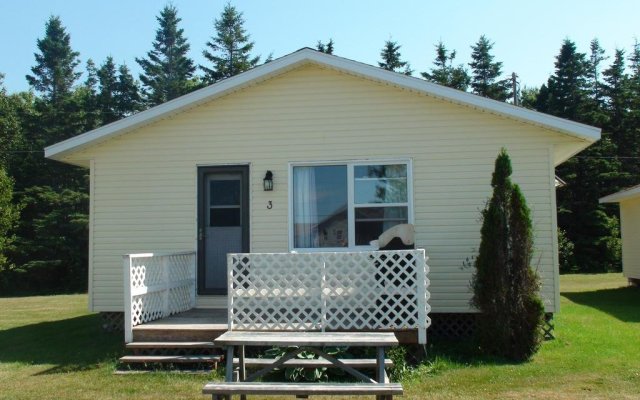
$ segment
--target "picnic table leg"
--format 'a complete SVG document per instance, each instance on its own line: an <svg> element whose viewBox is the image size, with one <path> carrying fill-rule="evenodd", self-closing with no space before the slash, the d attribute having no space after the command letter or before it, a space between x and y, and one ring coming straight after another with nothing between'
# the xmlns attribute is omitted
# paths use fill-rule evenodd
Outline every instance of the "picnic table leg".
<svg viewBox="0 0 640 400"><path fill-rule="evenodd" d="M231 345L226 348L226 362L225 381L228 382L232 382L233 380L233 363L234 351L234 347L235 346ZM231 395L224 395L224 399L231 400Z"/></svg>
<svg viewBox="0 0 640 400"><path fill-rule="evenodd" d="M245 347L246 346L242 345L238 347L239 357L239 370L238 375L239 373L238 380L241 382L245 381L246 377L245 360ZM246 400L247 396L243 394L243 395L240 396L241 400Z"/></svg>
<svg viewBox="0 0 640 400"><path fill-rule="evenodd" d="M376 366L376 381L379 383L387 383L387 375L385 369L385 348L381 346L377 347ZM393 396L389 395L390 396L384 395L377 395L375 400L392 400Z"/></svg>

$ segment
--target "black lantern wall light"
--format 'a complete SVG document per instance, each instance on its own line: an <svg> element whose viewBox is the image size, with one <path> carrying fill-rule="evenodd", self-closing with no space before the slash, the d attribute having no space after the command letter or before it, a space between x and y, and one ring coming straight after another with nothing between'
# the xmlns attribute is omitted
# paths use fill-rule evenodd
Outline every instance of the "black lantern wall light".
<svg viewBox="0 0 640 400"><path fill-rule="evenodd" d="M263 183L264 191L272 191L273 189L273 174L271 171L267 171L264 178Z"/></svg>

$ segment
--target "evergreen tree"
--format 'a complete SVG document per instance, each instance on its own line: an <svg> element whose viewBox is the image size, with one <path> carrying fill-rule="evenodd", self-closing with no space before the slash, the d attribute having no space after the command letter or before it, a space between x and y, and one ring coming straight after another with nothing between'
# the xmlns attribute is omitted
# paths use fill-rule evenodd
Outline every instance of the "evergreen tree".
<svg viewBox="0 0 640 400"><path fill-rule="evenodd" d="M126 65L123 64L118 67L118 80L117 82L114 96L115 100L115 116L119 119L129 116L143 109L142 101L137 83Z"/></svg>
<svg viewBox="0 0 640 400"><path fill-rule="evenodd" d="M44 159L43 148L92 128L91 105L95 87L90 75L87 83L75 87L79 75L74 69L78 65L77 54L69 46L70 39L58 18L53 17L47 22L45 37L37 41L41 54L36 54L36 65L32 69L33 75L29 77L30 85L42 95L29 103L24 103L24 112L19 115L24 134L24 139L17 150L20 156L13 159L9 167L15 183L14 202L22 208L22 215L16 230L15 250L10 253L11 263L15 265L15 279L11 284L12 290L23 289L33 291L38 287L29 285L36 280L42 281L42 289L52 293L60 284L64 284L66 290L81 290L86 287L87 255L86 238L88 208L86 202L61 201L57 199L87 198L87 170ZM69 229L65 219L73 218L79 229ZM74 281L74 287L67 286Z"/></svg>
<svg viewBox="0 0 640 400"><path fill-rule="evenodd" d="M470 77L463 65L454 66L453 62L456 56L455 50L449 52L443 43L439 42L436 46L436 58L434 62L435 68L432 68L430 73L428 72L422 72L421 74L426 80L445 86L464 91L466 91L470 83L471 78Z"/></svg>
<svg viewBox="0 0 640 400"><path fill-rule="evenodd" d="M26 75L27 82L49 102L57 107L71 94L72 87L81 74L75 71L79 63L78 57L79 53L72 50L70 44L70 37L58 16L52 16L45 25L45 37L36 41L40 53L35 53L36 65L31 68L33 75Z"/></svg>
<svg viewBox="0 0 640 400"><path fill-rule="evenodd" d="M494 43L490 42L486 36L482 35L476 44L472 47L471 63L469 64L472 70L472 75L471 82L472 92L478 95L501 101L505 101L510 95L510 87L508 79L499 80L502 73L502 62L494 62L494 57L491 53Z"/></svg>
<svg viewBox="0 0 640 400"><path fill-rule="evenodd" d="M548 98L540 101L545 101L547 112L554 115L580 122L588 123L583 113L584 106L587 102L588 91L587 82L587 71L588 65L586 59L586 55L577 51L575 43L565 38L555 62L555 73L549 79L547 84L548 92Z"/></svg>
<svg viewBox="0 0 640 400"><path fill-rule="evenodd" d="M625 140L629 141L629 145L624 149L620 149L620 154L631 158L626 159L630 167L628 170L631 177L625 181L624 185L627 186L635 185L640 183L640 43L636 40L632 48L628 59L630 70L626 83L622 86L627 88L625 97L628 96L627 110L628 114L625 117Z"/></svg>
<svg viewBox="0 0 640 400"><path fill-rule="evenodd" d="M334 43L333 39L330 38L328 42L326 44L321 41L318 41L316 48L319 51L328 54L333 54L334 48Z"/></svg>
<svg viewBox="0 0 640 400"><path fill-rule="evenodd" d="M14 152L18 150L23 140L23 134L19 115L20 109L19 99L14 96L9 96L7 93L3 83L4 75L0 73L0 168L7 168L14 157Z"/></svg>
<svg viewBox="0 0 640 400"><path fill-rule="evenodd" d="M68 188L84 189L86 182L83 177L86 173L82 169L46 160L41 152L46 146L69 138L86 130L87 126L87 119L84 111L89 90L83 87L74 88L77 79L81 74L74 71L78 64L77 53L70 48L70 38L58 17L50 17L45 26L45 37L36 41L40 52L35 54L36 64L32 69L33 75L26 77L30 84L41 96L34 100L34 113L26 116L22 123L25 138L22 151L27 152L25 158L21 163L22 167L12 175L16 183L16 191L21 192L24 188L37 185L49 185L57 189Z"/></svg>
<svg viewBox="0 0 640 400"><path fill-rule="evenodd" d="M478 255L475 261L476 270L472 281L473 293L472 304L482 313L478 321L478 336L480 347L484 352L519 361L528 359L536 352L540 344L544 309L538 293L540 287L538 278L531 267L531 262L533 251L533 234L530 213L519 187L511 182L510 177L512 171L511 162L504 148L497 157L491 183L494 193L482 213L481 241Z"/></svg>
<svg viewBox="0 0 640 400"><path fill-rule="evenodd" d="M383 48L380 53L382 61L378 63L381 68L391 71L405 74L406 75L411 75L413 71L412 71L408 62L401 60L401 55L400 51L401 45L394 41L387 40Z"/></svg>
<svg viewBox="0 0 640 400"><path fill-rule="evenodd" d="M537 108L537 100L540 92L542 88L529 87L525 86L521 91L520 100L520 105L525 108L536 110ZM545 88L546 90L546 85Z"/></svg>
<svg viewBox="0 0 640 400"><path fill-rule="evenodd" d="M203 50L203 55L207 60L211 62L211 67L200 65L205 74L204 79L206 83L213 83L226 78L239 74L252 68L259 63L260 57L251 55L254 45L244 27L243 13L238 11L229 3L227 3L219 19L214 20L215 34L207 44L208 50Z"/></svg>
<svg viewBox="0 0 640 400"><path fill-rule="evenodd" d="M590 56L587 62L587 86L590 87L590 95L598 107L601 107L602 91L600 79L602 62L608 58L605 55L605 50L601 47L597 38L594 38L590 43Z"/></svg>
<svg viewBox="0 0 640 400"><path fill-rule="evenodd" d="M20 197L21 221L17 229L16 246L16 254L11 256L15 263L14 276L18 278L13 280L11 293L52 293L85 291L87 286L88 240L88 193L66 189L56 191L46 185L26 189Z"/></svg>
<svg viewBox="0 0 640 400"><path fill-rule="evenodd" d="M195 67L193 61L187 56L190 46L184 36L184 30L178 27L181 20L178 16L178 10L173 6L169 5L164 7L157 19L159 24L153 44L153 49L148 52L146 58L136 58L136 62L140 65L144 72L139 77L144 87L144 98L148 105L157 105L183 95L196 88L193 78Z"/></svg>
<svg viewBox="0 0 640 400"><path fill-rule="evenodd" d="M85 114L86 126L85 131L93 129L99 126L101 122L98 101L97 87L98 83L98 71L93 60L89 59L86 64L86 71L87 75L83 87L78 89L76 95L79 97L85 97L79 101L81 103L79 111Z"/></svg>
<svg viewBox="0 0 640 400"><path fill-rule="evenodd" d="M98 83L98 70L95 65L92 59L88 59L86 63L86 67L87 77L85 80L84 85L92 94L96 94L96 87Z"/></svg>
<svg viewBox="0 0 640 400"><path fill-rule="evenodd" d="M99 80L99 87L98 102L102 119L102 123L105 124L121 119L141 109L141 100L136 82L125 65L121 65L117 67L112 57L108 57L101 66L97 73Z"/></svg>
<svg viewBox="0 0 640 400"><path fill-rule="evenodd" d="M587 91L587 100L583 107L583 117L589 124L602 127L606 126L608 117L604 105L601 77L602 62L607 59L605 52L600 45L598 39L593 39L590 43L590 55L586 62L586 78L585 82Z"/></svg>
<svg viewBox="0 0 640 400"><path fill-rule="evenodd" d="M12 248L15 238L13 231L17 223L19 216L19 209L13 202L13 180L8 176L4 167L0 164L0 291L6 294L8 286L12 280L8 275L11 271L12 267L7 258L7 254Z"/></svg>
<svg viewBox="0 0 640 400"><path fill-rule="evenodd" d="M603 127L611 136L611 140L615 143L618 157L622 160L621 165L622 169L617 186L624 187L636 184L640 175L640 162L637 158L640 148L640 141L636 131L629 125L631 121L629 117L630 111L629 105L632 97L629 78L625 71L625 54L623 49L616 49L612 64L602 73L603 79L601 86L601 94L604 111L607 117Z"/></svg>
<svg viewBox="0 0 640 400"><path fill-rule="evenodd" d="M114 121L120 119L117 110L116 94L118 87L118 80L116 68L113 58L109 56L101 66L97 73L99 81L100 89L98 96L98 102L103 124L106 124Z"/></svg>
<svg viewBox="0 0 640 400"><path fill-rule="evenodd" d="M558 225L566 234L566 239L574 244L575 263L580 271L589 272L616 270L620 267L619 232L619 225L616 217L610 208L599 204L598 198L618 190L619 173L621 166L616 156L616 143L612 139L610 132L604 130L601 140L557 168L557 174L567 182L566 186L557 191L558 216ZM595 79L590 79L590 65L584 53L579 53L571 40L565 39L556 60L554 75L550 77L547 83L548 91L539 93L540 111L587 124L601 124L606 121L603 111L593 99ZM564 270L569 270L573 266L560 266ZM596 51L594 61L602 54Z"/></svg>

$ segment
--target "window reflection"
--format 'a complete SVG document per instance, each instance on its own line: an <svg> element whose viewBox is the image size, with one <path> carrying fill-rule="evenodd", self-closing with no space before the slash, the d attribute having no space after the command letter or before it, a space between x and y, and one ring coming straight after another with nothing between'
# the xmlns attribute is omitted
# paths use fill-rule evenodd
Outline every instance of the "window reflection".
<svg viewBox="0 0 640 400"><path fill-rule="evenodd" d="M407 202L407 167L403 164L398 165L376 165L354 166L354 175L355 183L354 188L355 204L382 203L403 203Z"/></svg>
<svg viewBox="0 0 640 400"><path fill-rule="evenodd" d="M347 170L346 165L341 166L319 166L293 167L293 174L294 247L301 248L348 247L347 180Z"/></svg>

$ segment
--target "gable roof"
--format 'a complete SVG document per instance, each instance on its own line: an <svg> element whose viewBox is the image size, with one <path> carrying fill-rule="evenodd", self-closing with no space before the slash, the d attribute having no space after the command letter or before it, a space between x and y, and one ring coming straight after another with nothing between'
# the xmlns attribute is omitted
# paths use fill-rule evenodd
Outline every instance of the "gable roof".
<svg viewBox="0 0 640 400"><path fill-rule="evenodd" d="M615 193L601 198L599 200L600 203L615 203L636 198L640 198L640 184L635 186L631 187Z"/></svg>
<svg viewBox="0 0 640 400"><path fill-rule="evenodd" d="M530 110L428 82L422 79L408 76L344 58L327 54L308 48L304 48L295 52L259 66L240 74L120 120L47 147L45 151L45 157L57 160L63 160L65 156L117 136L233 92L268 79L308 63L313 63L340 71L345 73L420 93L454 103L485 111L552 130L591 143L600 138L600 129L583 124Z"/></svg>

